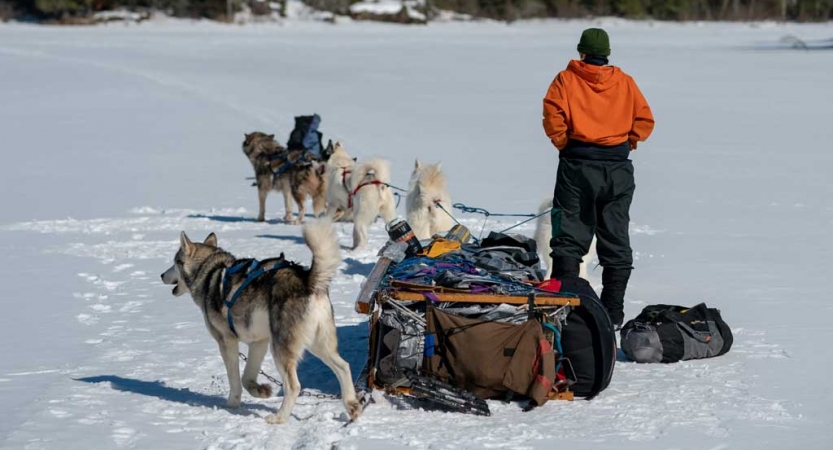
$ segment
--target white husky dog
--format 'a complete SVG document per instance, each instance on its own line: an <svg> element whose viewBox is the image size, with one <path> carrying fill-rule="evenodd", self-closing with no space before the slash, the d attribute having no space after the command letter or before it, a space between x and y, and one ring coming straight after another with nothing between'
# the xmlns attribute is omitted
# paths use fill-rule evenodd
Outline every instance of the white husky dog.
<svg viewBox="0 0 833 450"><path fill-rule="evenodd" d="M417 159L411 178L406 202L407 212L407 221L418 239L422 240L429 239L438 233L447 231L454 226L454 221L450 215L452 202L446 186L446 179L441 169L441 163L424 165ZM446 212L437 207L438 202Z"/></svg>
<svg viewBox="0 0 833 450"><path fill-rule="evenodd" d="M329 215L334 218L338 217L338 210L351 211L354 224L352 250L362 249L368 241L368 230L371 224L381 215L386 224L396 218L396 207L393 194L388 185L390 181L390 163L386 160L372 159L362 163L354 165L345 179L346 183L339 180L339 184L345 185L343 191L334 189L329 206Z"/></svg>
<svg viewBox="0 0 833 450"><path fill-rule="evenodd" d="M553 261L550 255L550 241L552 234L551 214L544 214L537 219L536 224L535 238L538 249L547 268L545 279L551 278ZM597 240L594 235L589 251L583 259L580 268L579 276L587 280L587 266L596 256L596 246ZM553 198L548 198L540 206L538 212L543 213L549 210L553 207Z"/></svg>
<svg viewBox="0 0 833 450"><path fill-rule="evenodd" d="M345 218L352 219L352 210L348 208L349 198L351 194L348 190L349 179L356 164L355 159L351 157L345 149L342 141L338 141L335 145L333 152L326 164L326 170L328 174L328 189L327 196L328 208L327 215L335 221Z"/></svg>

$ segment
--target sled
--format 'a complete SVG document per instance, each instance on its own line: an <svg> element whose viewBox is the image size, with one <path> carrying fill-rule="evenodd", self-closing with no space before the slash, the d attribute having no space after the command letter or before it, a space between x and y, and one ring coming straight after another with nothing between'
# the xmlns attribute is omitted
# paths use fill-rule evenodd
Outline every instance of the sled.
<svg viewBox="0 0 833 450"><path fill-rule="evenodd" d="M514 308L523 321L542 316L555 318L549 326L559 335L568 318L584 317L589 324L592 315L583 310L604 311L593 299L583 295L536 290L531 284L528 293L520 294L516 293L474 292L470 290L392 279L392 274L398 270L398 264L386 256L381 256L366 279L355 302L355 311L368 316L369 338L367 360L359 380L365 389L381 391L389 395L407 398L420 398L452 411L484 415L489 414L485 402L480 403L454 376L445 379L439 378L434 374L426 374L423 365L426 360L427 312L431 307L444 311L470 307L491 311L501 308L508 311ZM546 395L548 400L573 400L576 396L593 397L607 386L615 359L615 340L608 320L606 326L611 329L602 340L594 339L594 348L600 349L600 356L594 355L590 359L605 359L604 364L592 363L595 369L605 367L589 377L577 372L572 362L563 351L552 350L559 371ZM578 393L573 388L580 379L586 381ZM590 334L594 335L605 326L596 326ZM577 309L582 310L580 314L573 314Z"/></svg>

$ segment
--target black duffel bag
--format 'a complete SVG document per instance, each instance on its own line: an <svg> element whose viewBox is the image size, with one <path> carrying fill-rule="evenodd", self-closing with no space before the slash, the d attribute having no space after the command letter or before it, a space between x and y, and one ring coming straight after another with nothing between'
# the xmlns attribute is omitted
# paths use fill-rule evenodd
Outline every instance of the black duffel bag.
<svg viewBox="0 0 833 450"><path fill-rule="evenodd" d="M580 297L580 306L573 309L567 317L566 323L562 330L561 341L563 356L569 360L576 383L570 386L576 396L591 399L607 388L612 378L617 353L615 334L611 320L591 286L585 279L573 276L559 278L561 285L561 292L574 294Z"/></svg>
<svg viewBox="0 0 833 450"><path fill-rule="evenodd" d="M708 358L723 355L729 351L733 342L732 332L721 316L720 311L702 303L692 307L668 305L649 305L634 319L627 322L621 330L620 348L632 360L642 363L670 363L684 360Z"/></svg>

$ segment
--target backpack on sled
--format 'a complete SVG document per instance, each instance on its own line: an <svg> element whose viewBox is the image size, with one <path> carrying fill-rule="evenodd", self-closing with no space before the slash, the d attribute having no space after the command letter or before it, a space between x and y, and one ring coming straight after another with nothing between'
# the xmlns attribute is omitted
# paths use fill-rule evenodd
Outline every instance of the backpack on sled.
<svg viewBox="0 0 833 450"><path fill-rule="evenodd" d="M684 360L708 358L723 355L729 351L733 343L732 331L723 319L719 310L714 308L708 308L703 302L691 308L671 305L649 305L634 319L627 322L621 330L621 348L630 359L640 363L671 363Z"/></svg>
<svg viewBox="0 0 833 450"><path fill-rule="evenodd" d="M563 356L570 361L576 381L572 388L576 396L591 399L607 388L612 378L617 353L615 335L611 321L594 290L587 280L576 276L568 276L558 279L553 279L538 287L557 292L575 294L581 298L581 306L575 309L567 316L562 335Z"/></svg>
<svg viewBox="0 0 833 450"><path fill-rule="evenodd" d="M320 158L324 149L322 141L324 135L318 129L322 120L319 115L315 114L309 116L295 116L295 126L290 135L287 145L287 150L305 150L309 152L317 158Z"/></svg>

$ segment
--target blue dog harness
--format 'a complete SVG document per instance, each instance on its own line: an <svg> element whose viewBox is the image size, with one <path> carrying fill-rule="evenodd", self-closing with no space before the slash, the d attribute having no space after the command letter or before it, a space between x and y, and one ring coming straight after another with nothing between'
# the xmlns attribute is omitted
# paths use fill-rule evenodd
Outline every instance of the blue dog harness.
<svg viewBox="0 0 833 450"><path fill-rule="evenodd" d="M222 281L224 303L227 307L227 318L230 329L237 337L238 335L234 326L231 311L232 308L243 291L247 287L257 278L266 273L288 267L290 263L286 261L282 261L274 264L270 267L261 267L260 262L255 259L250 259L225 270ZM226 300L226 287L231 286L228 282L229 277L242 271L246 271L246 278L233 294L230 300Z"/></svg>
<svg viewBox="0 0 833 450"><path fill-rule="evenodd" d="M274 183L278 180L276 179L292 166L293 162L289 161L289 159L285 158L283 164L274 171L273 172L273 183ZM272 159L276 159L278 158L274 158Z"/></svg>
<svg viewBox="0 0 833 450"><path fill-rule="evenodd" d="M305 150L304 153L293 161L289 161L288 155L283 159L284 163L273 172L273 183L276 183L278 177L288 170L292 165L297 163L303 159L309 151ZM272 157L273 160L280 157L276 155Z"/></svg>

